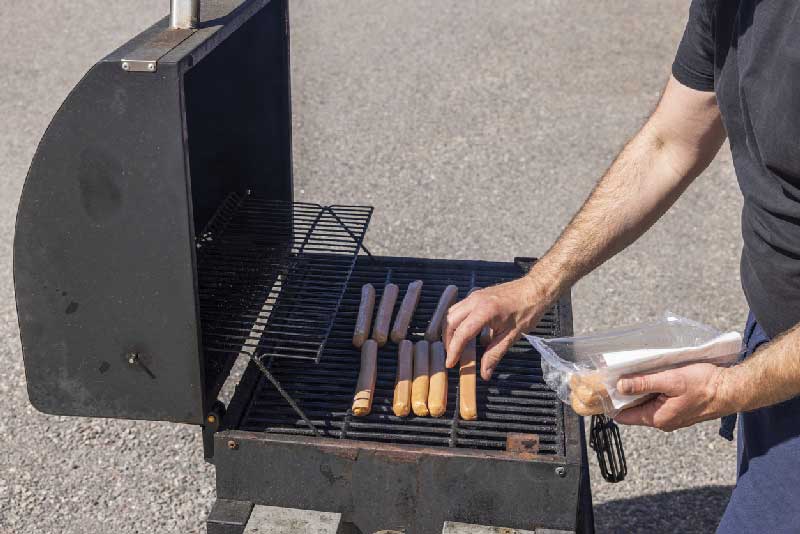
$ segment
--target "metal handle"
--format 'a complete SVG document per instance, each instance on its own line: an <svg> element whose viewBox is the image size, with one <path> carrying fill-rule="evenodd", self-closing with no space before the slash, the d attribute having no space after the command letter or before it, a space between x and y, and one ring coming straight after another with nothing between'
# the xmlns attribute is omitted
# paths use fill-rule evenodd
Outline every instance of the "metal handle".
<svg viewBox="0 0 800 534"><path fill-rule="evenodd" d="M199 15L199 4L200 0L171 0L170 23L170 27L174 29L189 29L197 27Z"/></svg>

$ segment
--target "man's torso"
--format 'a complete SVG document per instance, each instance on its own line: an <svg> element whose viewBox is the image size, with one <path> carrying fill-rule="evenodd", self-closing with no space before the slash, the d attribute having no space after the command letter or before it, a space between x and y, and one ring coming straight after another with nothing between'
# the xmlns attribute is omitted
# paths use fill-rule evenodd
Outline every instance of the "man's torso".
<svg viewBox="0 0 800 534"><path fill-rule="evenodd" d="M800 2L788 0L717 0L707 2L714 45L714 88L728 135L738 180L744 197L742 228L744 240L741 268L743 287L752 310L771 338L800 322Z"/></svg>

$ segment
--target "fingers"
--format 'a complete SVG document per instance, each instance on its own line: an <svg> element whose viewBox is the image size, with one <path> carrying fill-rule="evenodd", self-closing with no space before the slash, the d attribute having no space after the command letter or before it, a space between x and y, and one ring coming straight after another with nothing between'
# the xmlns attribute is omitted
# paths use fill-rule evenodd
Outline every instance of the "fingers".
<svg viewBox="0 0 800 534"><path fill-rule="evenodd" d="M644 426L655 427L654 421L656 412L661 405L658 399L654 399L641 405L626 409L621 412L614 417L614 421L622 424L638 426Z"/></svg>
<svg viewBox="0 0 800 534"><path fill-rule="evenodd" d="M521 335L517 332L513 331L502 333L495 333L495 337L486 350L481 359L481 375L484 380L489 380L497 366L505 354Z"/></svg>
<svg viewBox="0 0 800 534"><path fill-rule="evenodd" d="M617 383L617 390L621 393L627 395L634 395L652 393L660 393L670 397L677 396L685 392L685 381L680 373L675 370L666 371L645 375L631 376L620 379Z"/></svg>
<svg viewBox="0 0 800 534"><path fill-rule="evenodd" d="M453 336L456 330L464 319L470 314L474 306L468 298L451 306L445 318L445 325L443 329L443 339L445 347L449 347Z"/></svg>
<svg viewBox="0 0 800 534"><path fill-rule="evenodd" d="M627 408L615 416L614 420L621 424L652 427L667 432L671 432L685 425L680 422L675 407L670 404L676 401L660 394L659 396L643 404L631 408Z"/></svg>
<svg viewBox="0 0 800 534"><path fill-rule="evenodd" d="M459 361L461 354L469 341L476 338L479 334L485 322L483 318L482 314L473 312L460 322L455 332L451 337L450 342L446 345L447 349L447 359L446 364L448 368L452 367Z"/></svg>

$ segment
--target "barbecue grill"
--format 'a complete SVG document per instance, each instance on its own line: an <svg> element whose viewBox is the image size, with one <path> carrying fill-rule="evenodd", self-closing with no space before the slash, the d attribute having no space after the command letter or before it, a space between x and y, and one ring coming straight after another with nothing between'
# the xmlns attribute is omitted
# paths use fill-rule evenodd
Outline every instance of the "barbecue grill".
<svg viewBox="0 0 800 534"><path fill-rule="evenodd" d="M43 137L26 180L19 208L14 249L15 290L29 397L36 409L49 414L168 421L201 426L206 459L217 466L217 500L208 519L209 533L242 533L255 504L341 513L344 528L367 533L389 528L424 534L440 531L445 521L570 532L591 532L594 526L582 421L544 385L538 354L527 344L515 344L490 381L478 383L478 421L459 419L457 372L451 372L447 412L443 418L395 417L391 409L397 347L390 343L381 349L373 411L368 417L354 418L350 410L361 357L351 341L362 284L372 283L380 295L385 284L424 280L421 299L409 330L409 339L420 340L443 288L453 283L462 299L472 287L485 287L521 276L535 260L522 258L506 263L373 256L363 243L373 208L295 202L293 197L287 0L206 0L198 12L197 2L174 0L171 14L96 64L65 100ZM566 294L535 328L539 336L571 335L571 300ZM248 362L228 404L220 402L220 392L237 360Z"/></svg>

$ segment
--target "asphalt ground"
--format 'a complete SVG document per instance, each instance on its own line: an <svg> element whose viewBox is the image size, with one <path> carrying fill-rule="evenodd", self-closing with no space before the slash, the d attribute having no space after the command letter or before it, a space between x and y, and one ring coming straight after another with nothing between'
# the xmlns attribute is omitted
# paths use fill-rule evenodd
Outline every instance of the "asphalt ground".
<svg viewBox="0 0 800 534"><path fill-rule="evenodd" d="M384 2L357 0L345 2L293 0L291 5L296 198L323 203L368 203L377 209L366 243L377 254L497 260L544 253L627 139L637 130L657 102L686 19L687 1L638 1L472 0ZM199 431L183 425L52 417L36 413L27 402L13 298L11 251L16 206L27 169L41 135L63 99L92 63L167 12L166 0L104 1L3 0L0 6L0 342L2 416L0 420L0 533L100 533L199 532L214 497L213 468L203 464ZM574 288L575 330L585 332L656 317L668 309L726 330L742 328L746 312L738 277L740 198L726 148L723 153L643 239ZM598 532L709 532L718 522L735 476L735 446L717 437L715 422L668 434L646 429L622 428L630 475L621 485L604 483L591 460Z"/></svg>

